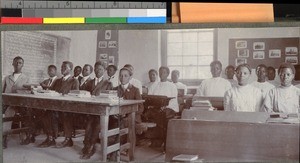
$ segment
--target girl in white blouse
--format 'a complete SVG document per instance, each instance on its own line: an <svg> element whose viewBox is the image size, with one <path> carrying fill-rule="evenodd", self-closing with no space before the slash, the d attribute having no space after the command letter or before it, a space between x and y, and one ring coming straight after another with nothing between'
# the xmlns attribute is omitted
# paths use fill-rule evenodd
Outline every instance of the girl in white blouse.
<svg viewBox="0 0 300 163"><path fill-rule="evenodd" d="M295 70L294 66L289 63L284 63L282 64L281 64L278 70L279 78L280 76L281 85L274 88L270 90L265 99L262 109L263 110L267 112L273 112L292 113L298 113L299 111L299 103L300 89L292 85L292 82L294 78L295 74Z"/></svg>
<svg viewBox="0 0 300 163"><path fill-rule="evenodd" d="M262 96L261 90L247 83L251 75L251 69L249 65L247 64L240 64L236 69L236 77L238 81L238 86L236 86L232 88L225 92L224 101L224 110L227 111L236 111L251 112L260 111L261 106L263 97Z"/></svg>

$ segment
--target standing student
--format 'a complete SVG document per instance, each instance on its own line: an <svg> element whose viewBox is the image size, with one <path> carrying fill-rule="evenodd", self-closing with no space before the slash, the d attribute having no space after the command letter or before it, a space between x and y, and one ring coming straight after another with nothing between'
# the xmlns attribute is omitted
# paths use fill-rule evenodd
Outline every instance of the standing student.
<svg viewBox="0 0 300 163"><path fill-rule="evenodd" d="M73 63L69 61L64 61L61 66L61 74L64 76L59 79L57 79L57 80L53 86L53 88L55 91L60 93L64 95L64 94L68 94L71 90L79 90L79 81L76 79L71 77L71 73L73 68ZM59 114L59 119L60 117L63 121L64 135L65 133L65 140L57 145L57 148L60 148L73 146L72 136L73 128L73 113L61 112Z"/></svg>
<svg viewBox="0 0 300 163"><path fill-rule="evenodd" d="M231 88L231 83L227 80L223 78L220 77L222 70L222 65L220 61L212 61L210 65L211 75L212 73L212 78L203 80L197 90L196 96L197 95L204 96L223 97L224 97L224 93L229 89Z"/></svg>
<svg viewBox="0 0 300 163"><path fill-rule="evenodd" d="M111 82L113 87L117 87L119 84L119 82L117 70L118 70L117 67L118 66L113 65L109 65L106 70L107 70L107 77L108 75L107 79L110 83Z"/></svg>
<svg viewBox="0 0 300 163"><path fill-rule="evenodd" d="M270 90L275 87L274 85L266 81L267 79L267 67L263 64L261 64L256 67L256 69L257 81L252 82L251 85L260 89L263 95L263 98L265 98L265 97L269 91Z"/></svg>
<svg viewBox="0 0 300 163"><path fill-rule="evenodd" d="M84 146L82 150L82 155L79 157L82 159L88 159L94 154L96 150L96 145L95 147L98 137L99 139L100 125L100 117L95 115L88 115L85 133L84 139L83 144L84 142ZM103 91L112 89L112 83L105 79L104 79L103 75L105 71L106 67L105 69L106 64L101 61L99 61L95 63L94 68L95 78L92 80L88 81L86 88L86 90L89 90L93 96L99 96Z"/></svg>
<svg viewBox="0 0 300 163"><path fill-rule="evenodd" d="M150 88L148 94L151 95L159 95L166 96L172 98L169 102L169 103L164 110L160 111L157 111L161 109L162 108L158 108L154 110L153 111L153 120L157 125L154 129L153 133L157 134L150 139L152 139L151 146L156 147L160 147L166 140L167 125L169 120L173 118L174 118L175 114L179 112L179 107L177 98L178 94L178 91L176 86L174 83L167 81L167 79L170 73L170 71L168 67L161 66L159 69L159 73L160 81L155 86ZM164 144L164 148L165 146L167 144Z"/></svg>
<svg viewBox="0 0 300 163"><path fill-rule="evenodd" d="M2 92L5 93L19 93L16 91L26 89L28 89L24 87L24 85L29 83L29 77L27 77L23 72L22 74L22 69L24 65L24 60L22 57L18 56L13 59L12 65L14 69L14 71L12 74L5 77L2 83ZM3 112L4 116L2 117L12 117L15 115L15 111L19 108L15 107L9 106L3 106ZM3 122L3 132L10 130L12 126L12 121L8 121L10 122ZM6 148L7 146L7 136L3 136L3 148Z"/></svg>
<svg viewBox="0 0 300 163"><path fill-rule="evenodd" d="M132 77L130 81L130 85L131 84L139 89L139 91L142 95L142 84L140 80L139 82L139 80ZM124 67L129 68L131 71L133 75L134 73L134 68L131 64L127 64L125 65L124 66Z"/></svg>
<svg viewBox="0 0 300 163"><path fill-rule="evenodd" d="M282 63L279 68L278 70L278 74L280 78L281 84L281 85L274 88L270 90L265 99L262 109L263 110L267 112L271 112L292 113L299 113L299 103L300 89L292 85L292 82L295 76L295 69L293 65L289 63Z"/></svg>
<svg viewBox="0 0 300 163"><path fill-rule="evenodd" d="M279 83L275 80L276 75L276 71L274 67L270 66L268 68L267 66L267 71L268 73L267 74L268 82L274 85L275 86L277 86L281 84Z"/></svg>
<svg viewBox="0 0 300 163"><path fill-rule="evenodd" d="M234 79L235 71L235 67L231 65L228 65L225 69L225 75L227 76L227 80L230 82L232 87L237 86L238 84L237 80Z"/></svg>
<svg viewBox="0 0 300 163"><path fill-rule="evenodd" d="M249 84L248 84L250 76L251 76L251 69L249 65L247 64L240 64L236 69L236 75L238 82L238 86L232 88L225 92L224 99L224 110L227 111L232 111L253 112L259 112L262 105L263 97L260 89L257 88Z"/></svg>

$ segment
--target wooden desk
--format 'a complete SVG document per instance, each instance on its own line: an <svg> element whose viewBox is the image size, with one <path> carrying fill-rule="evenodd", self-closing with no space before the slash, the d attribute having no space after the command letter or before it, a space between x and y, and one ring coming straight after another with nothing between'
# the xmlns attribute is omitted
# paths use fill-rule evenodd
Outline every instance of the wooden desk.
<svg viewBox="0 0 300 163"><path fill-rule="evenodd" d="M108 99L96 97L88 98L83 98L68 96L57 96L53 97L47 96L39 96L31 94L20 94L2 93L2 101L4 105L25 107L58 111L76 113L96 115L100 115L100 121L101 131L100 135L101 141L101 149L102 161L107 162L107 154L125 148L125 146L130 146L129 151L129 159L134 160L135 134L135 113L138 109L138 104L143 102L143 100L130 100L112 101L108 101ZM121 147L119 143L109 146L107 145L109 136L116 135L120 133L120 129L119 128L108 130L109 115L115 115L120 113L121 115L128 114L129 119L129 123L128 132L130 144L126 144Z"/></svg>
<svg viewBox="0 0 300 163"><path fill-rule="evenodd" d="M261 120L256 120L245 122L241 122L241 119L236 118L236 122L220 118L221 120L214 119L209 121L207 117L206 120L201 119L199 120L175 119L169 121L168 127L166 155L165 161L171 161L174 156L181 154L186 154L197 155L205 161L230 162L261 161L280 161L284 162L291 161L299 161L299 124L266 123L262 123ZM211 112L210 113L215 114L215 117L219 117L219 111ZM260 119L264 119L264 115L262 115ZM247 113L241 113L245 115L246 117Z"/></svg>

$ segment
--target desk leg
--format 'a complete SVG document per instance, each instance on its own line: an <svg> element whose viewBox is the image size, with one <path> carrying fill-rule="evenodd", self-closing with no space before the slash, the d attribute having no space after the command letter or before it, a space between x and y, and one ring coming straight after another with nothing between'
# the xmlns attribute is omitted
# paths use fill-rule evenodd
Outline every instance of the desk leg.
<svg viewBox="0 0 300 163"><path fill-rule="evenodd" d="M101 147L102 157L102 161L105 162L107 161L107 154L108 138L108 130L109 116L107 115L101 115L100 118L101 134Z"/></svg>
<svg viewBox="0 0 300 163"><path fill-rule="evenodd" d="M135 112L131 112L133 113L130 113L128 117L129 129L128 142L130 142L129 155L129 160L132 161L134 160L134 151L136 143L135 125ZM138 105L133 106L136 107L138 107Z"/></svg>

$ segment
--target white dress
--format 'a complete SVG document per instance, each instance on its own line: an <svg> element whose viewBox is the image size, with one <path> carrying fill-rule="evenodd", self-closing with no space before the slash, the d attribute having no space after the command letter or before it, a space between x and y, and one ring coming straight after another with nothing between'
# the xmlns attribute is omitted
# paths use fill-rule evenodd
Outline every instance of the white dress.
<svg viewBox="0 0 300 163"><path fill-rule="evenodd" d="M275 88L276 87L272 84L268 82L259 82L255 81L252 83L250 84L253 85L255 87L260 89L262 93L264 98L265 98L267 94L271 89Z"/></svg>
<svg viewBox="0 0 300 163"><path fill-rule="evenodd" d="M177 89L183 89L184 91L184 95L188 94L187 93L187 86L184 84L180 82L176 82L178 83L173 83L176 85Z"/></svg>
<svg viewBox="0 0 300 163"><path fill-rule="evenodd" d="M174 112L179 112L179 107L177 99L178 93L176 85L171 82L167 81L165 82L158 82L154 87L154 85L148 90L148 94L151 95L163 95L169 97L175 97L169 101L169 105L166 107L176 111Z"/></svg>
<svg viewBox="0 0 300 163"><path fill-rule="evenodd" d="M197 90L197 91L196 95L203 96L220 97L224 97L225 92L231 88L232 88L231 83L226 79L220 77L216 77L216 78L207 79L203 80Z"/></svg>
<svg viewBox="0 0 300 163"><path fill-rule="evenodd" d="M259 112L262 104L262 95L261 90L251 85L247 84L248 85L234 87L226 91L224 98L224 110L227 111L233 111L252 112Z"/></svg>
<svg viewBox="0 0 300 163"><path fill-rule="evenodd" d="M291 113L298 113L299 111L299 104L300 100L299 99L300 93L300 89L292 85L288 87L279 86L270 90L265 99L262 109L263 110L267 112L272 112Z"/></svg>

